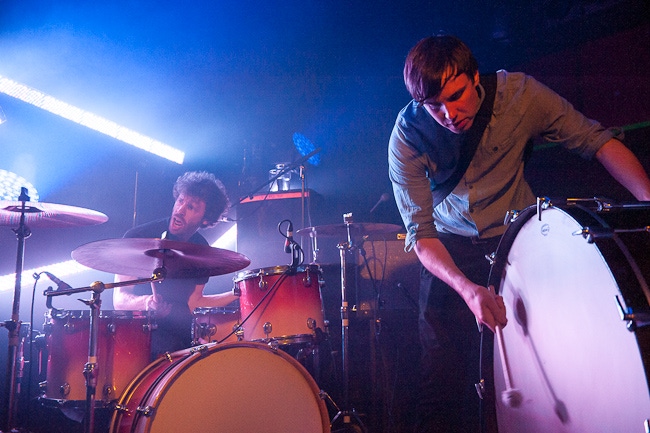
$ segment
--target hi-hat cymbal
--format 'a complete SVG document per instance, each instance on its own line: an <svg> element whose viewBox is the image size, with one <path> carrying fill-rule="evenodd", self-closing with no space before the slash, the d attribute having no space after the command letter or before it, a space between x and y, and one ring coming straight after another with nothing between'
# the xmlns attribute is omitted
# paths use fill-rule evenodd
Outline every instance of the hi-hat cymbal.
<svg viewBox="0 0 650 433"><path fill-rule="evenodd" d="M25 202L25 224L29 227L50 228L71 227L100 224L105 222L109 219L105 214L93 210L77 207L65 205L37 202ZM0 226L7 226L16 227L20 224L23 202L17 201L0 201Z"/></svg>
<svg viewBox="0 0 650 433"><path fill-rule="evenodd" d="M337 224L308 227L297 231L297 234L305 236L305 235L309 235L313 237L321 236L326 237L346 237L348 228L349 227L351 236L355 236L376 235L397 233L401 230L401 226L395 224L377 223L343 223Z"/></svg>
<svg viewBox="0 0 650 433"><path fill-rule="evenodd" d="M157 268L164 268L166 272L166 278L185 278L206 277L226 274L238 271L249 265L250 261L245 255L227 250L184 242L153 238L123 238L98 241L80 246L72 252L72 258L78 262L93 269L106 272L137 277L149 277Z"/></svg>

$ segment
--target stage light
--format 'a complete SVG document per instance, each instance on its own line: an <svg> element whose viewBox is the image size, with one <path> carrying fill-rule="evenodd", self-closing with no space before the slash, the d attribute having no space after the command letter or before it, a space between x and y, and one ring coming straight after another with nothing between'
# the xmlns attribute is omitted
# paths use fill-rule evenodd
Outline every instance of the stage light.
<svg viewBox="0 0 650 433"><path fill-rule="evenodd" d="M0 75L0 92L1 92L72 121L151 153L179 164L183 163L185 153L173 147L120 125L114 122L64 102L30 87L12 80Z"/></svg>
<svg viewBox="0 0 650 433"><path fill-rule="evenodd" d="M45 271L47 271L55 275L61 279L87 271L91 269L73 260L62 262L23 271L21 277L21 288L32 286L34 282L33 275ZM14 290L15 286L15 273L6 275L0 277L0 292L4 292Z"/></svg>
<svg viewBox="0 0 650 433"><path fill-rule="evenodd" d="M231 250L236 250L237 230L237 225L235 224L230 228L211 244L212 247Z"/></svg>
<svg viewBox="0 0 650 433"><path fill-rule="evenodd" d="M39 197L37 190L32 184L22 177L12 172L0 169L0 200L14 201L18 201L21 193L21 187L26 187L31 201L38 201Z"/></svg>

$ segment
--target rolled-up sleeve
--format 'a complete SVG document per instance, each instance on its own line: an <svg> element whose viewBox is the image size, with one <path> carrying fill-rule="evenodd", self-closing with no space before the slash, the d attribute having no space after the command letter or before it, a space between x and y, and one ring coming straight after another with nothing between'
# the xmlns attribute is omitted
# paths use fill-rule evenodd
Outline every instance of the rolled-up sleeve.
<svg viewBox="0 0 650 433"><path fill-rule="evenodd" d="M411 251L418 239L437 237L437 232L432 214L433 206L433 200L431 192L431 184L427 175L430 165L429 157L408 144L400 127L400 118L398 118L390 137L388 149L389 177L391 181L396 202L407 232L405 243L405 251Z"/></svg>

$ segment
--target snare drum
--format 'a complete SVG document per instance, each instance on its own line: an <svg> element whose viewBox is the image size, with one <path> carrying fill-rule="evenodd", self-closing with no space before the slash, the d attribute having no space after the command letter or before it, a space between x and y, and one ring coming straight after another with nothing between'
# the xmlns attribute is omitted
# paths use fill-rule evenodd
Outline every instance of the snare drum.
<svg viewBox="0 0 650 433"><path fill-rule="evenodd" d="M192 330L192 339L193 345L204 344L214 342L234 342L238 340L237 332L240 316L238 308L230 307L218 307L206 308L202 307L195 309L193 313Z"/></svg>
<svg viewBox="0 0 650 433"><path fill-rule="evenodd" d="M499 288L507 309L508 324L503 330L503 341L512 384L523 398L520 407L510 407L505 397L512 391L506 389L502 359L495 344L495 384L497 395L497 415L500 432L644 432L644 420L650 418L650 400L646 366L650 366L650 327L628 328L622 318L618 303L633 312L647 314L650 295L647 284L650 273L650 236L646 229L650 220L650 207L634 206L597 211L575 204L565 204L542 209L539 216L535 207L528 208L519 214L506 231L497 252L490 283Z"/></svg>
<svg viewBox="0 0 650 433"><path fill-rule="evenodd" d="M312 341L317 328L324 329L324 318L321 294L321 273L318 265L307 265L293 269L287 266L281 266L241 272L236 275L234 282L240 294L240 308L244 340L251 341L274 341L280 344L292 344Z"/></svg>
<svg viewBox="0 0 650 433"><path fill-rule="evenodd" d="M97 345L97 372L96 399L106 401L117 400L128 383L150 362L151 331L154 326L152 313L143 311L100 311ZM45 397L54 399L73 400L86 400L86 386L83 371L88 360L89 344L90 310L52 310L46 317L45 329L48 354Z"/></svg>
<svg viewBox="0 0 650 433"><path fill-rule="evenodd" d="M128 387L119 402L111 422L110 433L145 432L152 433L209 431L214 432L296 433L329 432L329 421L325 403L321 398L319 388L306 370L296 361L281 350L275 350L262 343L241 342L221 344L212 343L173 353L168 358L162 357L150 364Z"/></svg>

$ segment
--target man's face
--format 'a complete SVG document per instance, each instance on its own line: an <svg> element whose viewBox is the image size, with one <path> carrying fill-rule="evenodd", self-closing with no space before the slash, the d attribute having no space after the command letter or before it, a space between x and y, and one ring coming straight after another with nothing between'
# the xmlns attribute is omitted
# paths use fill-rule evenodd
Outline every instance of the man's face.
<svg viewBox="0 0 650 433"><path fill-rule="evenodd" d="M188 240L204 223L207 224L204 218L206 207L205 201L199 198L181 193L175 201L169 226L169 232L183 240Z"/></svg>
<svg viewBox="0 0 650 433"><path fill-rule="evenodd" d="M478 85L479 77L478 71L473 78L473 80L464 73L448 79L441 91L436 97L426 99L423 103L424 107L431 116L442 126L454 133L459 134L468 131L472 125L479 108L480 99L476 87Z"/></svg>

